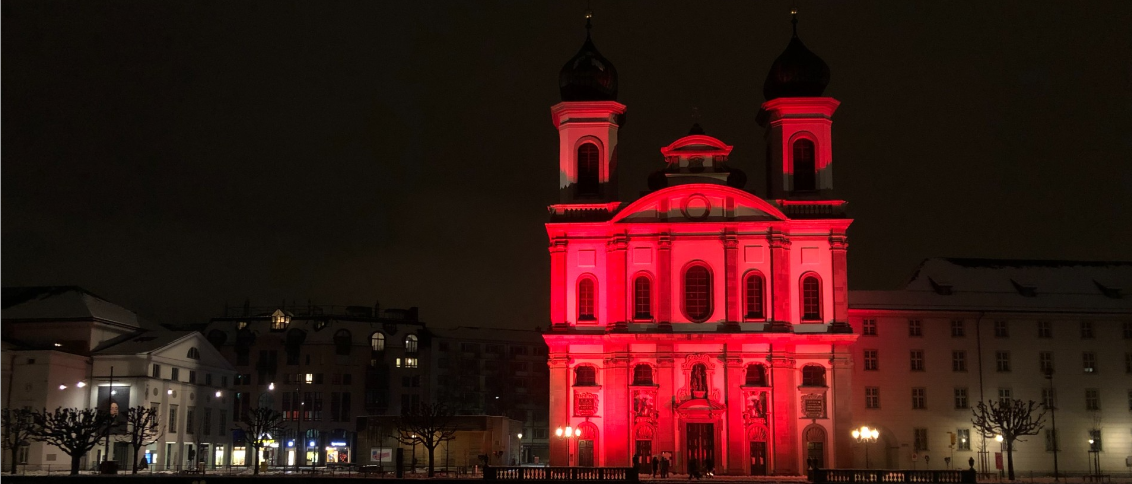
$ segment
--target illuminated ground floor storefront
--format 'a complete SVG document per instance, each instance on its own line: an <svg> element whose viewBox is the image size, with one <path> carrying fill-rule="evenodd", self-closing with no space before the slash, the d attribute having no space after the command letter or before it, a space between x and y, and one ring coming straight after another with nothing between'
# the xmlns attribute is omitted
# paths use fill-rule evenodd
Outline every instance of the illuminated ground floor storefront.
<svg viewBox="0 0 1132 484"><path fill-rule="evenodd" d="M650 469L652 459L667 458L671 472L686 473L690 468L734 475L801 475L808 466L830 467L850 465L853 456L847 440L833 437L850 434L851 363L848 348L857 335L832 333L761 333L621 334L548 333L544 336L550 348L551 428L551 465L628 466L635 462Z"/></svg>

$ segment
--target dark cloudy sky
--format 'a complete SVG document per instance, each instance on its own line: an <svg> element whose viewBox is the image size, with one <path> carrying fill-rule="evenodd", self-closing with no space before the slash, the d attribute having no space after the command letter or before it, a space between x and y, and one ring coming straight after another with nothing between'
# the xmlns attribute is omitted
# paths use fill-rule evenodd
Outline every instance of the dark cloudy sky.
<svg viewBox="0 0 1132 484"><path fill-rule="evenodd" d="M165 323L202 322L246 298L263 305L289 300L421 308L422 318L437 326L468 324L531 327L547 322L546 205L557 199L557 143L548 108L558 101L557 72L583 43L585 1L438 2L320 1L4 1L2 7L2 285L75 284ZM1132 260L1132 2L1022 2L799 2L801 38L832 67L829 94L843 102L834 118L835 186L851 206L850 282L853 288L895 287L927 256ZM755 118L767 69L790 39L789 1L680 2L594 0L594 42L617 67L629 121L621 132L621 199L637 198L648 173L663 164L658 149L687 132L695 106L708 133L734 145L733 164L752 175L747 188L762 194L763 139Z"/></svg>

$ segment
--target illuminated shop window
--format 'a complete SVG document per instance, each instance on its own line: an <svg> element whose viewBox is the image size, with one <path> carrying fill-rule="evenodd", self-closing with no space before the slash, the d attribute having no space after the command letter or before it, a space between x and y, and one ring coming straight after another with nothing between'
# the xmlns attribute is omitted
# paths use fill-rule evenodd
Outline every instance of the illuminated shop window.
<svg viewBox="0 0 1132 484"><path fill-rule="evenodd" d="M711 274L705 266L695 265L685 271L684 284L684 306L686 315L691 321L700 322L707 320L711 315Z"/></svg>
<svg viewBox="0 0 1132 484"><path fill-rule="evenodd" d="M821 307L820 302L821 298L820 289L820 282L816 276L812 275L803 276L801 287L802 309L802 321L821 321Z"/></svg>
<svg viewBox="0 0 1132 484"><path fill-rule="evenodd" d="M764 309L764 279L759 273L751 273L746 277L745 286L745 317L749 319L761 319L765 318Z"/></svg>

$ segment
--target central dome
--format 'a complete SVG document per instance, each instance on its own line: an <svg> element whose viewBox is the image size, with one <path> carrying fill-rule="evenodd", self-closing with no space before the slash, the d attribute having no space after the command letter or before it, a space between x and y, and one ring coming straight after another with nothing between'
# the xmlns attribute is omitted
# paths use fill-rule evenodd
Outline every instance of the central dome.
<svg viewBox="0 0 1132 484"><path fill-rule="evenodd" d="M615 101L617 97L617 75L615 67L598 52L591 39L589 33L590 25L587 19L587 37L579 52L564 65L559 75L560 92L562 101Z"/></svg>

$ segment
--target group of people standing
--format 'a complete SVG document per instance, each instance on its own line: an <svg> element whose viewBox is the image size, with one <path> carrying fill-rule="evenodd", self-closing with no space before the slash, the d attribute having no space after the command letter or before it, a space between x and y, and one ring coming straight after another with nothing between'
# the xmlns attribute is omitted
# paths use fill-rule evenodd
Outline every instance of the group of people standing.
<svg viewBox="0 0 1132 484"><path fill-rule="evenodd" d="M647 474L649 465L651 465L651 476L654 478L658 477L665 479L669 477L669 471L671 466L671 462L669 458L662 454L661 455L645 456L634 456L634 464L643 474ZM714 476L714 465L711 459L704 459L702 463L695 459L691 459L688 463L688 480ZM644 462L645 459L652 462Z"/></svg>

